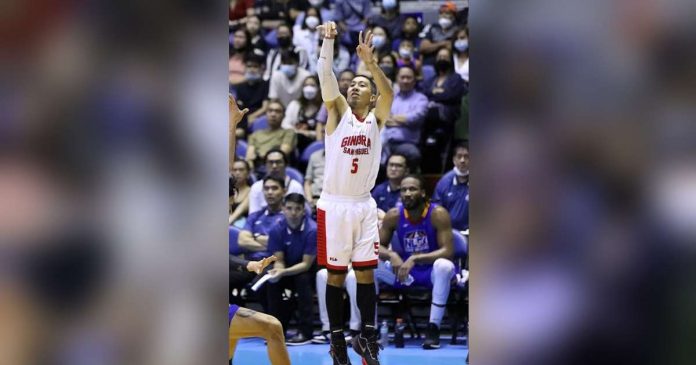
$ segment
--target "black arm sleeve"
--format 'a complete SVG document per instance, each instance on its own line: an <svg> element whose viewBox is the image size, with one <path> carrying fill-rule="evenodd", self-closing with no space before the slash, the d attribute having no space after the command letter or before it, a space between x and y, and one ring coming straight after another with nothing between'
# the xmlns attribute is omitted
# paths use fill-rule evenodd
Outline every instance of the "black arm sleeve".
<svg viewBox="0 0 696 365"><path fill-rule="evenodd" d="M249 261L238 257L233 255L229 255L229 264L230 270L241 271L247 271L247 266L249 262Z"/></svg>

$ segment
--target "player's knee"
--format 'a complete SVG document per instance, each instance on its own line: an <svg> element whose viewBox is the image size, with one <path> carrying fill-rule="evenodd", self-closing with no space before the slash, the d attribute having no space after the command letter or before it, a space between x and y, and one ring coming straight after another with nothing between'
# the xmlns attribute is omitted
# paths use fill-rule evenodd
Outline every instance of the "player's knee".
<svg viewBox="0 0 696 365"><path fill-rule="evenodd" d="M438 258L434 263L433 271L438 275L451 275L454 271L454 266L453 262L447 259L443 258Z"/></svg>
<svg viewBox="0 0 696 365"><path fill-rule="evenodd" d="M282 325L279 320L274 317L269 316L270 318L265 323L265 333L267 337L266 340L275 340L284 341L284 336L283 329Z"/></svg>

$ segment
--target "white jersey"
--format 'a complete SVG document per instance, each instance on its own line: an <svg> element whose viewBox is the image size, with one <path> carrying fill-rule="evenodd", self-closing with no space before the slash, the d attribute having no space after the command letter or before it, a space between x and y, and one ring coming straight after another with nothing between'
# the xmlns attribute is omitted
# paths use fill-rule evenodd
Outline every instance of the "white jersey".
<svg viewBox="0 0 696 365"><path fill-rule="evenodd" d="M352 112L351 108L348 108L340 120L337 127L332 134L325 136L325 166L323 188L323 192L334 196L359 197L369 196L369 192L373 189L379 169L382 150L379 127L374 113L370 112L364 121L360 121Z"/></svg>

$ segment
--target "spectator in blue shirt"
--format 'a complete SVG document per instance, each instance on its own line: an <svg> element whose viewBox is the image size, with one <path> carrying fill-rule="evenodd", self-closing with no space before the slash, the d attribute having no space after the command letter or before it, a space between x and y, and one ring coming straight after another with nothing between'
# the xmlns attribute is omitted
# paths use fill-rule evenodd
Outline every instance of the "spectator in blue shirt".
<svg viewBox="0 0 696 365"><path fill-rule="evenodd" d="M409 165L406 156L398 153L394 153L388 158L386 170L387 180L374 188L371 194L377 204L378 209L386 212L395 207L400 197L400 187L401 181L410 171Z"/></svg>
<svg viewBox="0 0 696 365"><path fill-rule="evenodd" d="M315 222L305 215L305 197L299 194L293 193L284 198L283 211L284 218L271 229L268 240L268 250L277 257L274 268L269 271L270 279L267 288L268 303L270 314L281 320L284 330L287 330L290 314L282 299L282 293L286 287L293 287L298 296L299 324L299 330L296 335L287 341L287 345L302 345L310 343L312 336L312 293L311 289L314 279L309 270L315 261L317 244L317 227Z"/></svg>
<svg viewBox="0 0 696 365"><path fill-rule="evenodd" d="M461 142L455 145L453 160L454 166L453 170L444 175L438 182L432 200L446 208L450 214L453 228L462 231L468 230L469 224L469 154L468 144L465 142Z"/></svg>
<svg viewBox="0 0 696 365"><path fill-rule="evenodd" d="M278 224L284 218L281 211L282 205L282 200L286 190L284 182L281 178L270 175L263 180L263 186L264 196L267 206L263 209L249 215L245 225L239 234L238 242L241 249L247 252L244 258L251 261L257 261L263 258L271 255L271 251L268 247L268 237L270 229ZM256 277L256 274L248 271L238 272L230 272L229 284L230 290L235 289L242 289ZM265 312L268 312L267 303L265 296L265 292L261 290L259 299L263 306ZM243 303L232 303L234 304L243 305Z"/></svg>
<svg viewBox="0 0 696 365"><path fill-rule="evenodd" d="M341 42L347 47L351 47L353 50L358 41L358 36L360 31L364 30L367 19L372 12L372 2L369 0L336 0L334 10L334 20L337 22L339 34L344 35Z"/></svg>

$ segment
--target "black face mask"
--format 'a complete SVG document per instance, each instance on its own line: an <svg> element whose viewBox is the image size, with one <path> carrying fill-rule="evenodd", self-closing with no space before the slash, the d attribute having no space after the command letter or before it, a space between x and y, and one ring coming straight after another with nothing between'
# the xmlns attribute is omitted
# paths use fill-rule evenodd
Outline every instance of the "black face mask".
<svg viewBox="0 0 696 365"><path fill-rule="evenodd" d="M437 60L435 63L435 70L439 73L446 72L450 70L452 66L451 62L447 60Z"/></svg>
<svg viewBox="0 0 696 365"><path fill-rule="evenodd" d="M382 65L380 67L388 78L393 78L395 70L393 65Z"/></svg>
<svg viewBox="0 0 696 365"><path fill-rule="evenodd" d="M286 48L290 46L291 45L291 41L290 38L286 37L279 37L281 38L277 38L278 45L282 48Z"/></svg>

